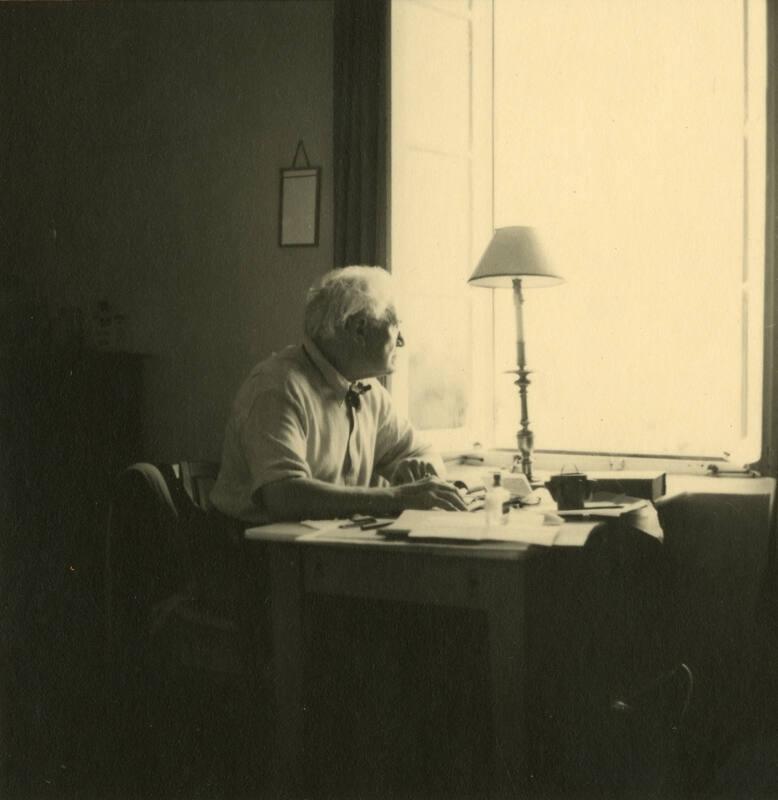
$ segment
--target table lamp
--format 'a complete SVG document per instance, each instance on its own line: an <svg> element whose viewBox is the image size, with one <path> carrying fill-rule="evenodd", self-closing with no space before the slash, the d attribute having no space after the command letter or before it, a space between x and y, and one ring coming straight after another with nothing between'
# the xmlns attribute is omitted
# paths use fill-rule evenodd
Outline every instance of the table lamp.
<svg viewBox="0 0 778 800"><path fill-rule="evenodd" d="M528 376L530 372L526 366L526 357L522 310L524 287L534 288L553 285L562 281L561 277L552 272L540 248L535 230L530 227L510 226L496 229L490 242L468 282L476 286L488 288L513 288L513 293L516 325L517 369L510 371L518 376L515 382L519 390L521 411L520 428L517 433L517 440L523 474L532 482L532 465L533 439L528 414L527 389L530 383Z"/></svg>

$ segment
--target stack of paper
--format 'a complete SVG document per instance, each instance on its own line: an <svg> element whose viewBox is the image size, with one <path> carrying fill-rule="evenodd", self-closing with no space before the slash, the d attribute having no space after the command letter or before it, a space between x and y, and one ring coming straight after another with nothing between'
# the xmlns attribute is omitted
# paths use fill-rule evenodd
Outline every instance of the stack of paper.
<svg viewBox="0 0 778 800"><path fill-rule="evenodd" d="M594 516L601 518L616 518L639 510L649 505L646 500L629 498L619 498L615 499L586 501L583 508L559 510L555 513L567 519Z"/></svg>
<svg viewBox="0 0 778 800"><path fill-rule="evenodd" d="M632 497L603 492L594 493L592 501L585 503L584 509L565 510L557 511L558 515L568 521L584 519L603 519L624 517L630 526L662 541L663 533L656 509L649 501Z"/></svg>
<svg viewBox="0 0 778 800"><path fill-rule="evenodd" d="M548 525L543 514L530 511L521 511L510 514L506 523L497 525L488 525L485 515L478 513L462 513L438 511L405 510L394 523L384 529L387 535L404 533L409 540L418 539L439 539L443 540L516 542L549 546L553 544L560 525Z"/></svg>

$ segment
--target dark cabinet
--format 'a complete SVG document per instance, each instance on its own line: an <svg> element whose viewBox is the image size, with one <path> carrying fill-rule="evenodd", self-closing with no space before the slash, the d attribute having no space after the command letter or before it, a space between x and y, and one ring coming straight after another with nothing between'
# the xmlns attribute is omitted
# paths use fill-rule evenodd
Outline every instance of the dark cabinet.
<svg viewBox="0 0 778 800"><path fill-rule="evenodd" d="M89 353L78 359L60 380L48 429L48 483L51 508L56 516L50 523L61 522L63 529L70 539L67 554L77 568L89 570L101 561L102 540L112 480L119 471L140 457L142 448L141 403L143 357L126 353Z"/></svg>
<svg viewBox="0 0 778 800"><path fill-rule="evenodd" d="M103 572L105 528L113 478L122 468L140 458L142 449L142 389L143 355L115 352L34 352L29 351L2 358L0 383L0 520L2 524L2 573L3 637L8 646L2 655L2 694L8 723L3 725L4 789L21 794L68 782L74 777L67 772L74 753L86 746L92 721L99 719L103 648Z"/></svg>
<svg viewBox="0 0 778 800"><path fill-rule="evenodd" d="M42 559L64 559L68 570L94 571L100 560L101 541L113 475L140 456L142 447L142 382L143 356L128 353L88 351L68 358L56 353L7 364L6 384L9 390L2 414L4 463L11 489L9 501L13 516L25 526L24 537L31 547L34 542Z"/></svg>

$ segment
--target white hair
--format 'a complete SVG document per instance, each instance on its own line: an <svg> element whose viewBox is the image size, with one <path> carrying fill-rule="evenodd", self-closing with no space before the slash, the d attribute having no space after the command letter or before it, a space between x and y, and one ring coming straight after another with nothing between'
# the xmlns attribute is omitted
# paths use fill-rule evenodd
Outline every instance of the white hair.
<svg viewBox="0 0 778 800"><path fill-rule="evenodd" d="M332 340L351 318L360 315L373 322L380 322L388 318L395 321L391 275L384 268L369 266L349 266L328 272L308 290L305 311L305 333L314 340Z"/></svg>

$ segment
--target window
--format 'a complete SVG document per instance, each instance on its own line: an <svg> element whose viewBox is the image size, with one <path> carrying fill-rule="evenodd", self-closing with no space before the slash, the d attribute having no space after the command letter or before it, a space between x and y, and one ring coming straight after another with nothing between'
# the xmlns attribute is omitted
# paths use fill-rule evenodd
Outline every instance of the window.
<svg viewBox="0 0 778 800"><path fill-rule="evenodd" d="M394 0L392 7L392 144L391 262L398 288L406 353L391 385L397 405L441 450L468 447L476 437L484 438L491 416L491 299L486 292L476 298L466 283L475 261L491 235L491 4L448 1Z"/></svg>
<svg viewBox="0 0 778 800"><path fill-rule="evenodd" d="M413 420L455 447L476 439L514 450L519 401L508 370L514 366L515 342L511 293L465 287L493 226L535 224L554 267L567 281L560 286L524 292L528 366L533 370L528 405L537 448L562 462L586 453L672 457L698 467L726 454L740 465L758 459L761 430L762 289L764 277L766 21L764 0L475 0L469 4L402 1L393 3L393 268L412 299L404 321L413 347L399 391Z"/></svg>

